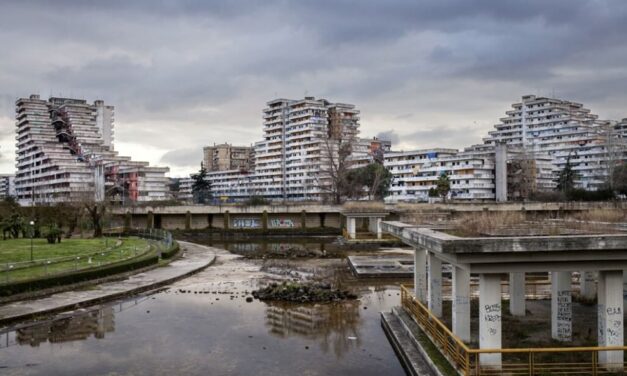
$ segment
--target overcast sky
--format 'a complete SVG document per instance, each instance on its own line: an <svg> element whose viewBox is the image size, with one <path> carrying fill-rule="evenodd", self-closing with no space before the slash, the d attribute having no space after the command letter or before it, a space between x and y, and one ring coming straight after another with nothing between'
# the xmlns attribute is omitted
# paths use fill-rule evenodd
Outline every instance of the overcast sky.
<svg viewBox="0 0 627 376"><path fill-rule="evenodd" d="M115 146L120 153L171 168L170 176L182 176L198 168L203 145L225 142L248 145L262 138L262 110L266 102L276 97L301 98L304 94L357 105L361 112L361 136L385 135L394 142L393 148L460 147L478 143L512 104L526 94L550 95L581 102L604 119L627 118L627 1L520 0L514 1L396 1L390 0L320 1L83 1L22 1L0 1L0 172L14 172L14 99L38 92L44 98L55 95L104 100L115 107Z"/></svg>

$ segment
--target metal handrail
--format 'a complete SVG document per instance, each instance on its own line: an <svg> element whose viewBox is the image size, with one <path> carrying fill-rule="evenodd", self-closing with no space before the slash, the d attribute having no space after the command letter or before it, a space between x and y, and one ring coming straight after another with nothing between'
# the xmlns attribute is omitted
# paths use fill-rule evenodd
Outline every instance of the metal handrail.
<svg viewBox="0 0 627 376"><path fill-rule="evenodd" d="M603 365L599 364L598 355L602 352L627 350L627 346L535 348L509 348L475 349L470 348L458 337L421 302L412 295L409 286L401 285L401 304L410 314L423 331L460 375L486 375L497 374L522 375L549 374L553 373L577 375L590 375L613 374L624 369L625 363L609 364ZM523 363L519 362L504 361L499 368L481 366L480 359L481 354L497 354L527 354L527 361ZM587 354L590 358L589 362L584 360L567 362L537 362L537 354L550 354L554 356L561 353L578 353Z"/></svg>

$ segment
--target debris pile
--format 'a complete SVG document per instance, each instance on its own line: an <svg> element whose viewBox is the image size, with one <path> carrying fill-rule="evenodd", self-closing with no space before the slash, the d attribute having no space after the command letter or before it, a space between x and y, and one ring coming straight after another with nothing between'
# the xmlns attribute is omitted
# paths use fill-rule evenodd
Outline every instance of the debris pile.
<svg viewBox="0 0 627 376"><path fill-rule="evenodd" d="M252 296L260 300L283 301L304 303L315 302L338 302L344 300L358 298L355 294L345 290L333 289L329 283L292 283L284 282L281 284L273 283L266 287L252 292Z"/></svg>

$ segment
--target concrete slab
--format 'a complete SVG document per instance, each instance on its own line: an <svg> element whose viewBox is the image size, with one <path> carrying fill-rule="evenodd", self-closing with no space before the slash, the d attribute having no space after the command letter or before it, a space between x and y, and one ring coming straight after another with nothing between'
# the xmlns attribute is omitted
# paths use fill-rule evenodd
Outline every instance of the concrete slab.
<svg viewBox="0 0 627 376"><path fill-rule="evenodd" d="M4 305L0 309L0 324L5 324L46 314L68 310L90 305L127 295L149 290L168 284L197 272L211 265L215 260L216 249L214 248L186 242L179 242L185 253L181 259L175 261L164 267L160 267L141 273L133 275L123 280L99 284L88 290L79 290L57 293L44 298L32 300L26 300Z"/></svg>
<svg viewBox="0 0 627 376"><path fill-rule="evenodd" d="M349 265L354 274L358 277L383 278L413 278L414 272L414 261L413 256L397 255L380 255L378 256L348 256Z"/></svg>

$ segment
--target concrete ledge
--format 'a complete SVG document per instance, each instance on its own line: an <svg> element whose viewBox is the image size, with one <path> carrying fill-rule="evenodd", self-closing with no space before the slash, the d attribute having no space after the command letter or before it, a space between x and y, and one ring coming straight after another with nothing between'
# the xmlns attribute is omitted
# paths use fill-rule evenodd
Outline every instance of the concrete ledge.
<svg viewBox="0 0 627 376"><path fill-rule="evenodd" d="M401 321L395 313L391 312L381 312L381 324L384 331L407 374L412 376L433 375L441 376L436 366L432 364L424 351L420 347L416 346L417 341L413 342L402 326Z"/></svg>
<svg viewBox="0 0 627 376"><path fill-rule="evenodd" d="M121 281L99 284L95 290L80 290L58 293L42 299L22 301L0 306L0 325L5 325L12 322L29 319L39 316L78 308L96 304L106 301L158 288L189 276L202 270L213 264L216 258L216 252L215 248L184 242L178 242L187 254L184 258L175 261L166 266L153 269L146 272L133 275Z"/></svg>

